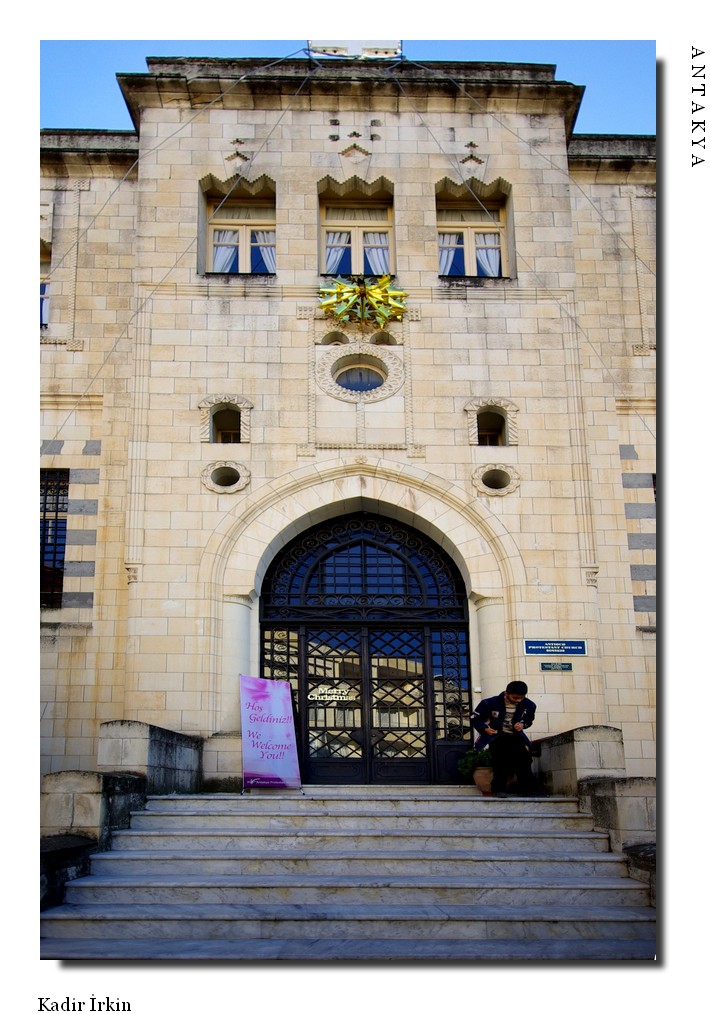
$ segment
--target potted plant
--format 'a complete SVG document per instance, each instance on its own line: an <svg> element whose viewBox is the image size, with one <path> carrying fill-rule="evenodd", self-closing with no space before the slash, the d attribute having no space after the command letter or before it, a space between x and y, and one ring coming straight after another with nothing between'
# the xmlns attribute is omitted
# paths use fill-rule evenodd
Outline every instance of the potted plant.
<svg viewBox="0 0 710 1014"><path fill-rule="evenodd" d="M471 749L465 753L458 766L460 774L466 779L472 778L475 785L481 790L482 794L488 796L492 795L492 786L493 772L491 750L486 747L480 750Z"/></svg>

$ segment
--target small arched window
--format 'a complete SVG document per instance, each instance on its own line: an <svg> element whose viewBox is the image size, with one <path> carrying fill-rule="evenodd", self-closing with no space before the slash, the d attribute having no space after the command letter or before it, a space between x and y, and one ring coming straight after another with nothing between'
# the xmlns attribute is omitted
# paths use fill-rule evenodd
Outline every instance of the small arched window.
<svg viewBox="0 0 710 1014"><path fill-rule="evenodd" d="M218 443L241 443L241 411L232 406L218 408L212 415L212 441Z"/></svg>
<svg viewBox="0 0 710 1014"><path fill-rule="evenodd" d="M469 444L483 446L514 446L518 444L518 407L513 403L504 399L483 398L470 401L464 408L468 418Z"/></svg>
<svg viewBox="0 0 710 1014"><path fill-rule="evenodd" d="M201 414L200 431L200 442L230 444L239 443L243 444L251 442L251 414L252 404L244 398L230 394L216 394L204 398L198 405Z"/></svg>
<svg viewBox="0 0 710 1014"><path fill-rule="evenodd" d="M507 445L506 418L502 412L486 409L477 413L478 446L503 446Z"/></svg>

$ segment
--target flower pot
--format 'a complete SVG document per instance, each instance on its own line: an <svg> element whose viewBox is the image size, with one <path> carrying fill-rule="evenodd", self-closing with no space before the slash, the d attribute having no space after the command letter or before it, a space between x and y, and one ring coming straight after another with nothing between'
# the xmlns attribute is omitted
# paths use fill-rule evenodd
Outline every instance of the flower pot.
<svg viewBox="0 0 710 1014"><path fill-rule="evenodd" d="M476 767L473 771L473 779L474 783L481 791L483 795L488 796L492 795L493 767Z"/></svg>

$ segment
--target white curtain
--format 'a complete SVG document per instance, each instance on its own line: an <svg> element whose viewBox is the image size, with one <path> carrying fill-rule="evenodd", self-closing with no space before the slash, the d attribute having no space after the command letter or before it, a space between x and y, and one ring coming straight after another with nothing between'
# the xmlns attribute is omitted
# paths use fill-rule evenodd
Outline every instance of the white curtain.
<svg viewBox="0 0 710 1014"><path fill-rule="evenodd" d="M462 245L463 237L461 233L439 233L439 275L447 275L450 273L457 247Z"/></svg>
<svg viewBox="0 0 710 1014"><path fill-rule="evenodd" d="M501 269L500 235L492 233L476 234L476 254L478 274L489 277L500 277Z"/></svg>
<svg viewBox="0 0 710 1014"><path fill-rule="evenodd" d="M225 246L220 244L237 244L238 232L231 230L216 230L214 234L213 261L212 271L223 273L235 273L238 269L238 245Z"/></svg>
<svg viewBox="0 0 710 1014"><path fill-rule="evenodd" d="M260 252L264 262L267 272L271 273L275 273L276 268L275 261L275 230L252 230L252 245L258 246Z"/></svg>
<svg viewBox="0 0 710 1014"><path fill-rule="evenodd" d="M326 255L325 274L336 274L346 249L350 246L350 232L326 232Z"/></svg>
<svg viewBox="0 0 710 1014"><path fill-rule="evenodd" d="M383 208L363 206L342 206L334 205L326 208L326 221L375 221L384 225L387 221L387 211Z"/></svg>
<svg viewBox="0 0 710 1014"><path fill-rule="evenodd" d="M364 269L367 274L368 263L373 273L380 275L389 273L389 263L388 232L364 232L363 237L363 245L365 262Z"/></svg>

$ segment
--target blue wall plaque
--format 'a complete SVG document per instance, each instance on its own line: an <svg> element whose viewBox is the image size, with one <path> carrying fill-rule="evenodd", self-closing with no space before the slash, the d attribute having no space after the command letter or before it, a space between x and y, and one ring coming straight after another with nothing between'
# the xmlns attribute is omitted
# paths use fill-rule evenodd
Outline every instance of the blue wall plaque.
<svg viewBox="0 0 710 1014"><path fill-rule="evenodd" d="M567 639L553 640L529 640L525 639L525 655L586 655L586 641L582 640L571 640Z"/></svg>

